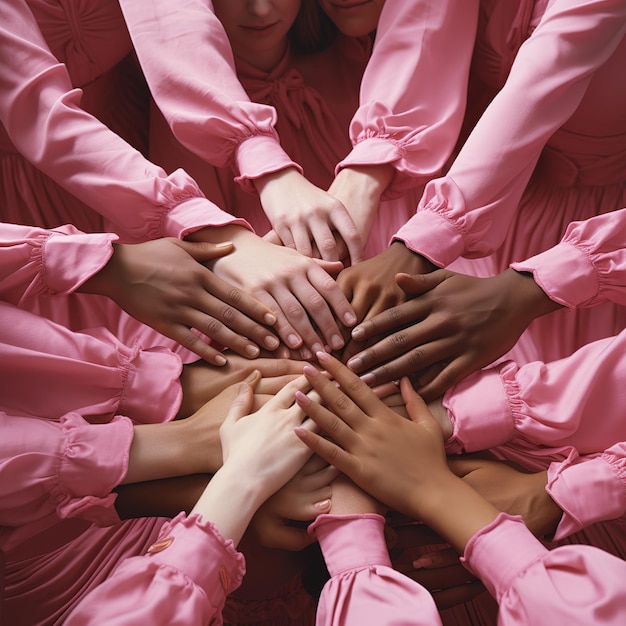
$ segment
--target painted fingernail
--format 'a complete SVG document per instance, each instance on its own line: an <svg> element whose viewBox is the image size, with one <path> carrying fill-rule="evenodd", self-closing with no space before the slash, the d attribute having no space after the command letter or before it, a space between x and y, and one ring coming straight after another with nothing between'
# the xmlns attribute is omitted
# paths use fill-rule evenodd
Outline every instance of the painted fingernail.
<svg viewBox="0 0 626 626"><path fill-rule="evenodd" d="M264 339L264 343L266 347L272 350L276 349L280 344L280 342L278 338L271 336L269 336Z"/></svg>
<svg viewBox="0 0 626 626"><path fill-rule="evenodd" d="M319 372L319 370L313 366L308 364L303 367L303 373L309 376L317 376Z"/></svg>
<svg viewBox="0 0 626 626"><path fill-rule="evenodd" d="M344 342L341 336L337 335L333 335L331 338L331 346L335 349L339 349L343 347L344 346Z"/></svg>
<svg viewBox="0 0 626 626"><path fill-rule="evenodd" d="M432 557L427 555L423 555L417 559L412 562L413 567L416 569L424 568L427 567L432 566L433 562Z"/></svg>
<svg viewBox="0 0 626 626"><path fill-rule="evenodd" d="M214 357L214 363L217 365L221 366L226 364L227 360L223 355L219 354Z"/></svg>
<svg viewBox="0 0 626 626"><path fill-rule="evenodd" d="M252 357L256 357L260 354L260 350L257 346L253 345L250 345L246 346L245 351L247 355Z"/></svg>
<svg viewBox="0 0 626 626"><path fill-rule="evenodd" d="M264 322L269 325L272 325L276 323L277 319L274 315L270 313L266 313L264 316Z"/></svg>
<svg viewBox="0 0 626 626"><path fill-rule="evenodd" d="M351 337L356 340L358 340L362 339L364 335L364 331L362 327L357 327L351 330Z"/></svg>
<svg viewBox="0 0 626 626"><path fill-rule="evenodd" d="M343 318L344 319L344 323L348 326L350 326L354 325L357 321L357 319L355 315L351 313L346 313Z"/></svg>

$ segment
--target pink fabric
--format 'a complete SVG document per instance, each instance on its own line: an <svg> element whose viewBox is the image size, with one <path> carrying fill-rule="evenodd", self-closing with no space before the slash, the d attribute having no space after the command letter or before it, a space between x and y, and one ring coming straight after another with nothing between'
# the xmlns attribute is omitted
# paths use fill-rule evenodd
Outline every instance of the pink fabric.
<svg viewBox="0 0 626 626"><path fill-rule="evenodd" d="M623 115L626 105L626 86L618 80L626 55L624 4L615 0L523 2L515 6L500 0L483 0L476 51L473 62L472 86L488 101L493 98L461 149L446 176L428 183L417 213L397 234L411 248L440 265L476 275L493 274L557 245L569 224L625 207L626 136ZM554 360L565 356L590 341L618 333L626 323L624 309L604 303L592 311L558 312L536 320L512 355L518 361ZM470 111L468 117L478 118L480 112Z"/></svg>
<svg viewBox="0 0 626 626"><path fill-rule="evenodd" d="M392 568L384 536L384 518L374 514L345 516L322 515L310 526L309 531L319 541L331 578L326 584L319 599L316 625L341 626L369 624L385 624L398 626L442 624L437 609L430 594L417 583Z"/></svg>
<svg viewBox="0 0 626 626"><path fill-rule="evenodd" d="M464 559L469 568L478 575L499 603L498 625L568 624L622 624L626 618L626 590L623 583L626 566L624 561L593 547L580 545L559 547L550 552L534 538L520 519L501 514L492 524L478 532L466 546Z"/></svg>
<svg viewBox="0 0 626 626"><path fill-rule="evenodd" d="M83 203L104 216L104 229L116 231L124 240L137 241L167 236L181 237L202 227L235 222L244 225L243 221L235 220L204 199L196 184L182 171L167 175L105 126L81 108L81 90L75 89L67 69L51 52L26 2L19 0L0 8L0 53L4 59L21 59L19 64L3 63L0 81L0 119L16 149L36 167ZM100 33L109 33L112 37L90 38L89 56L78 44L73 51L72 62L77 64L80 57L88 67L93 56L101 55L102 62L92 61L95 72L111 62L111 47L127 40L127 34L121 34L109 24ZM84 15L95 7L97 15L102 3L85 1L71 6L62 5L74 29L85 22L74 15ZM54 201L64 199L49 196L49 223L36 225L54 226L75 221L66 215L59 221L60 208ZM48 17L58 24L60 16L44 10L44 3L33 1L38 19L44 20ZM113 23L123 27L112 1L105 6L113 9ZM0 205L9 207L10 194ZM113 99L102 106L115 106ZM25 215L18 222L28 221L29 216Z"/></svg>
<svg viewBox="0 0 626 626"><path fill-rule="evenodd" d="M626 512L626 434L623 417L623 380L626 369L626 330L619 335L589 344L570 357L551 363L534 362L521 366L511 362L473 374L447 392L444 401L454 424L454 434L447 444L447 452L475 451L489 448L500 457L511 460L536 471L548 469L548 492L565 512L554 539L560 539L600 521L617 519L623 525Z"/></svg>
<svg viewBox="0 0 626 626"><path fill-rule="evenodd" d="M155 553L127 559L121 563L110 578L87 595L73 611L65 623L69 626L109 623L122 625L141 624L193 626L203 626L223 623L221 615L226 596L240 585L244 570L244 557L234 549L231 541L226 541L212 524L195 515L188 517L182 514L162 526L158 541L170 543L167 547Z"/></svg>
<svg viewBox="0 0 626 626"><path fill-rule="evenodd" d="M314 54L293 56L288 52L271 72L260 71L236 59L237 76L252 101L273 106L277 114L276 128L284 151L303 167L307 179L320 188L327 189L332 182L336 163L351 150L348 128L351 117L358 104L360 79L369 58L369 40L358 40L339 36L327 50ZM258 234L264 235L271 227L256 193L247 193L234 181L231 167L214 168L182 146L171 132L164 117L154 107L151 119L150 158L169 172L181 167L192 176L209 199L250 223ZM393 234L413 213L419 190L408 190L404 193L381 203L368 240L365 254L370 257L385 248Z"/></svg>

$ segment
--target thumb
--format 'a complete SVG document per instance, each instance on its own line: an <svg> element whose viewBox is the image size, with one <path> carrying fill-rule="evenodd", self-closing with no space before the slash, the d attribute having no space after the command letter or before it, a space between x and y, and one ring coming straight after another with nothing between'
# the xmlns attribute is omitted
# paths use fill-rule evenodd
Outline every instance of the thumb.
<svg viewBox="0 0 626 626"><path fill-rule="evenodd" d="M314 261L319 266L331 276L335 276L339 274L344 268L343 262L337 261L326 261L322 259L315 258Z"/></svg>
<svg viewBox="0 0 626 626"><path fill-rule="evenodd" d="M234 246L232 242L209 243L200 241L196 242L181 240L179 244L189 255L197 261L200 262L208 261L225 256L233 252Z"/></svg>
<svg viewBox="0 0 626 626"><path fill-rule="evenodd" d="M400 382L400 389L402 397L406 405L407 411L411 420L416 423L427 422L429 421L429 417L434 420L425 402L419 394L414 389L408 377L403 377Z"/></svg>
<svg viewBox="0 0 626 626"><path fill-rule="evenodd" d="M231 405L225 420L224 423L232 423L237 421L251 412L253 404L253 387L246 382L242 382L239 386L237 395Z"/></svg>
<svg viewBox="0 0 626 626"><path fill-rule="evenodd" d="M400 273L395 276L396 283L404 291L407 296L414 297L431 290L436 287L453 274L447 270L437 270L430 273L410 275L404 273Z"/></svg>

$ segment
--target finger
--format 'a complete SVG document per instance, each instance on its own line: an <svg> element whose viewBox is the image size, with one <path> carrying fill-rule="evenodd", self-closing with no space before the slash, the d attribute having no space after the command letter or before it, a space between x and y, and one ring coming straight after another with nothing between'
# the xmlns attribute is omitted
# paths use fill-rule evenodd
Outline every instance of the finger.
<svg viewBox="0 0 626 626"><path fill-rule="evenodd" d="M231 242L212 243L200 241L194 242L195 241L178 240L178 245L197 261L202 262L210 261L230 254L234 248L234 244Z"/></svg>
<svg viewBox="0 0 626 626"><path fill-rule="evenodd" d="M447 270L440 269L426 274L414 274L398 273L395 278L397 285L410 297L415 297L421 295L437 286L453 275L454 273Z"/></svg>
<svg viewBox="0 0 626 626"><path fill-rule="evenodd" d="M164 335L172 339L188 350L196 354L210 364L221 367L226 364L227 360L223 355L222 351L215 348L208 344L205 339L201 338L188 327L181 324L173 323L163 327L155 325L155 329Z"/></svg>
<svg viewBox="0 0 626 626"><path fill-rule="evenodd" d="M474 580L458 586L434 592L431 592L438 609L443 610L469 602L480 594L486 591L486 589L480 580Z"/></svg>
<svg viewBox="0 0 626 626"><path fill-rule="evenodd" d="M282 376L267 378L269 377L263 377L259 383L256 390L256 394L275 395L285 387L289 383L297 379L302 374L287 374Z"/></svg>
<svg viewBox="0 0 626 626"><path fill-rule="evenodd" d="M296 350L302 345L303 341L301 337L286 316L281 305L273 296L267 292L263 292L258 294L259 299L271 309L277 320L273 327L285 344L291 350Z"/></svg>
<svg viewBox="0 0 626 626"><path fill-rule="evenodd" d="M278 224L274 229L280 241L280 245L288 248L295 249L296 245L293 238L292 233L290 228L282 224Z"/></svg>
<svg viewBox="0 0 626 626"><path fill-rule="evenodd" d="M295 405L295 397L297 392L304 393L310 389L310 383L305 376L299 376L298 378L288 384L280 390L268 404L272 404L272 408L281 408L285 409Z"/></svg>
<svg viewBox="0 0 626 626"><path fill-rule="evenodd" d="M463 478L469 474L481 468L484 464L484 460L481 460L467 457L459 458L450 457L448 460L448 465L451 471L458 477Z"/></svg>
<svg viewBox="0 0 626 626"><path fill-rule="evenodd" d="M305 228L303 224L297 223L292 226L291 232L294 244L296 250L305 256L310 257L313 255L313 248L312 243L313 235Z"/></svg>
<svg viewBox="0 0 626 626"><path fill-rule="evenodd" d="M363 251L364 243L354 223L347 212L339 212L331 216L334 228L339 233L347 248L350 259L352 265L355 265L363 260Z"/></svg>
<svg viewBox="0 0 626 626"><path fill-rule="evenodd" d="M328 464L325 460L313 454L313 458L317 459L324 464L324 467L315 472L304 477L302 481L302 486L304 491L313 493L316 502L331 497L330 484L339 476L339 471L334 467Z"/></svg>
<svg viewBox="0 0 626 626"><path fill-rule="evenodd" d="M336 281L331 276L329 270L324 269L320 263L310 268L307 274L311 284L323 296L338 320L348 327L352 327L357 321L356 313Z"/></svg>
<svg viewBox="0 0 626 626"><path fill-rule="evenodd" d="M223 425L234 423L243 417L249 414L251 410L253 402L253 389L251 385L245 382L239 384L237 395L231 404Z"/></svg>
<svg viewBox="0 0 626 626"><path fill-rule="evenodd" d="M276 231L272 229L272 230L268 231L263 237L264 240L275 245L282 245L280 238L276 232Z"/></svg>
<svg viewBox="0 0 626 626"><path fill-rule="evenodd" d="M292 551L300 551L315 541L307 532L306 529L298 528L291 526L284 525L277 528L275 526L265 530L261 540L262 545L268 548L281 549Z"/></svg>
<svg viewBox="0 0 626 626"><path fill-rule="evenodd" d="M471 359L458 358L446 364L436 375L431 381L419 386L420 393L425 399L429 401L441 396L450 388L472 372L477 370L478 366L473 366ZM418 382L422 383L421 376Z"/></svg>
<svg viewBox="0 0 626 626"><path fill-rule="evenodd" d="M384 405L367 384L337 359L325 353L321 353L317 355L320 363L339 384L344 394L362 411L369 415L374 411L383 409ZM335 388L335 403L333 407L338 409L342 418L346 419L353 415L356 420L360 417L344 399L339 395L340 391ZM329 395L323 395L324 400L329 402L329 396L333 393L329 391ZM321 393L319 388L313 383L317 391Z"/></svg>
<svg viewBox="0 0 626 626"><path fill-rule="evenodd" d="M386 399L391 396L398 394L398 387L394 380L394 382L390 382L380 385L371 388L374 393L381 399Z"/></svg>
<svg viewBox="0 0 626 626"><path fill-rule="evenodd" d="M336 242L331 229L326 219L320 216L314 216L311 221L310 225L312 238L314 240L322 260L333 262L339 261L338 252Z"/></svg>
<svg viewBox="0 0 626 626"><path fill-rule="evenodd" d="M429 424L433 423L436 424L436 420L432 415L425 402L417 392L415 391L408 378L405 377L400 380L400 390L410 418L414 423L421 423L425 422Z"/></svg>
<svg viewBox="0 0 626 626"><path fill-rule="evenodd" d="M353 456L348 453L336 444L323 437L318 434L303 428L298 427L293 430L303 443L312 451L338 470L349 475L354 475L358 468L357 463ZM327 412L324 414L319 405L312 404L308 407L313 412L308 416L324 431L324 424L341 424L345 428L345 424L335 416ZM303 407L303 411L307 412L307 409ZM334 428L330 426L331 432Z"/></svg>

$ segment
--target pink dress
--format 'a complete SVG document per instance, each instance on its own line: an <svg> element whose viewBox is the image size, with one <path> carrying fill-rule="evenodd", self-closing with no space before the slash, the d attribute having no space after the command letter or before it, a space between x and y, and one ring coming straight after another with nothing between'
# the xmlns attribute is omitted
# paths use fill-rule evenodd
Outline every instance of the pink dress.
<svg viewBox="0 0 626 626"><path fill-rule="evenodd" d="M626 207L625 177L626 167L626 86L619 80L626 57L626 7L616 0L569 1L561 0L525 0L517 4L496 0L482 0L478 39L473 64L473 86L490 102L444 178L433 180L427 186L416 215L397 234L408 246L439 265L478 275L493 274L557 245L569 223ZM566 356L587 342L619 332L626 323L626 312L623 307L605 303L591 310L563 311L537 319L512 354L517 361L552 360ZM471 110L469 117L479 117Z"/></svg>
<svg viewBox="0 0 626 626"><path fill-rule="evenodd" d="M504 626L529 626L544 623L619 625L626 619L626 594L622 582L626 569L625 562L589 546L571 546L548 551L528 531L520 519L501 514L494 522L477 533L466 546L464 561L485 583L500 605L498 623ZM82 600L65 622L69 626L109 623L122 625L139 624L199 626L222 623L221 611L226 594L239 584L243 573L243 559L210 523L197 516L181 516L165 524L149 555L125 559L111 577ZM441 624L433 599L423 587L391 568L382 530L385 519L375 515L320 516L309 530L320 542L331 576L321 594L316 621L317 626L346 626L368 624L403 626L428 626ZM506 567L501 563L505 554Z"/></svg>
<svg viewBox="0 0 626 626"><path fill-rule="evenodd" d="M127 346L107 328L94 325L75 331L32 312L41 307L40 302L55 301L58 312L67 311L67 317L75 317L73 301L79 297L75 290L107 263L112 251L111 244L117 237L111 234L84 234L69 226L51 230L0 223L0 367L2 382L2 409L14 415L37 415L57 419L69 411L81 410L93 420L108 420L117 414L127 415L137 422L169 421L176 415L182 396L179 380L182 364L175 344L147 326L134 324L130 342ZM106 319L107 310L122 320L116 307L104 307L97 312L106 327L120 324Z"/></svg>
<svg viewBox="0 0 626 626"><path fill-rule="evenodd" d="M348 144L336 167L390 163L398 170L385 199L413 193L442 169L456 142L465 106L465 89L474 34L465 28L476 24L476 0L435 3L386 0L371 56L361 82L360 103L350 125L351 152ZM307 132L302 110L285 107L284 92L260 96L274 106L252 101L238 80L228 39L208 3L185 0L173 11L166 0L158 0L147 7L122 0L121 5L137 54L152 93L175 137L189 150L214 167L230 168L245 190L253 191L251 179L292 166L298 167L294 129L279 128L280 142L276 124L294 123L294 110ZM304 59L298 59L296 67L308 85L317 89L326 102L337 103L338 75L347 59L325 71ZM382 212L370 238L370 254L387 244L387 225L396 219ZM307 139L316 159L301 163L307 176L323 150L309 132ZM258 88L243 75L242 80L250 95ZM329 157L333 154L323 156L324 176L329 177ZM291 70L282 84L294 87ZM459 49L450 55L450 38ZM329 130L326 115L322 117L325 132ZM318 55L325 60L333 49ZM355 65L361 73L363 57ZM432 17L432 22L423 21L425 13ZM343 110L339 119L347 117L349 111ZM194 176L207 178L194 169ZM446 81L442 84L439 77L445 73ZM337 42L341 50L348 44ZM354 85L354 75L348 83Z"/></svg>
<svg viewBox="0 0 626 626"><path fill-rule="evenodd" d="M321 189L327 189L332 182L336 165L351 149L348 131L351 116L358 106L359 90L362 75L370 54L370 41L366 38L360 40L339 36L329 48L316 54L293 55L288 50L276 67L269 72L259 70L235 58L237 77L251 101L268 105L276 110L277 120L275 126L282 147L302 168L308 180ZM160 112L155 106L151 112L150 139L150 159L168 171L181 167L192 176L209 199L250 223L257 234L264 235L272 228L255 191L236 184L231 167L212 167L177 141ZM419 196L416 189L408 189L394 199L382 201L365 253L369 257L379 252L385 247L396 230L412 216Z"/></svg>

